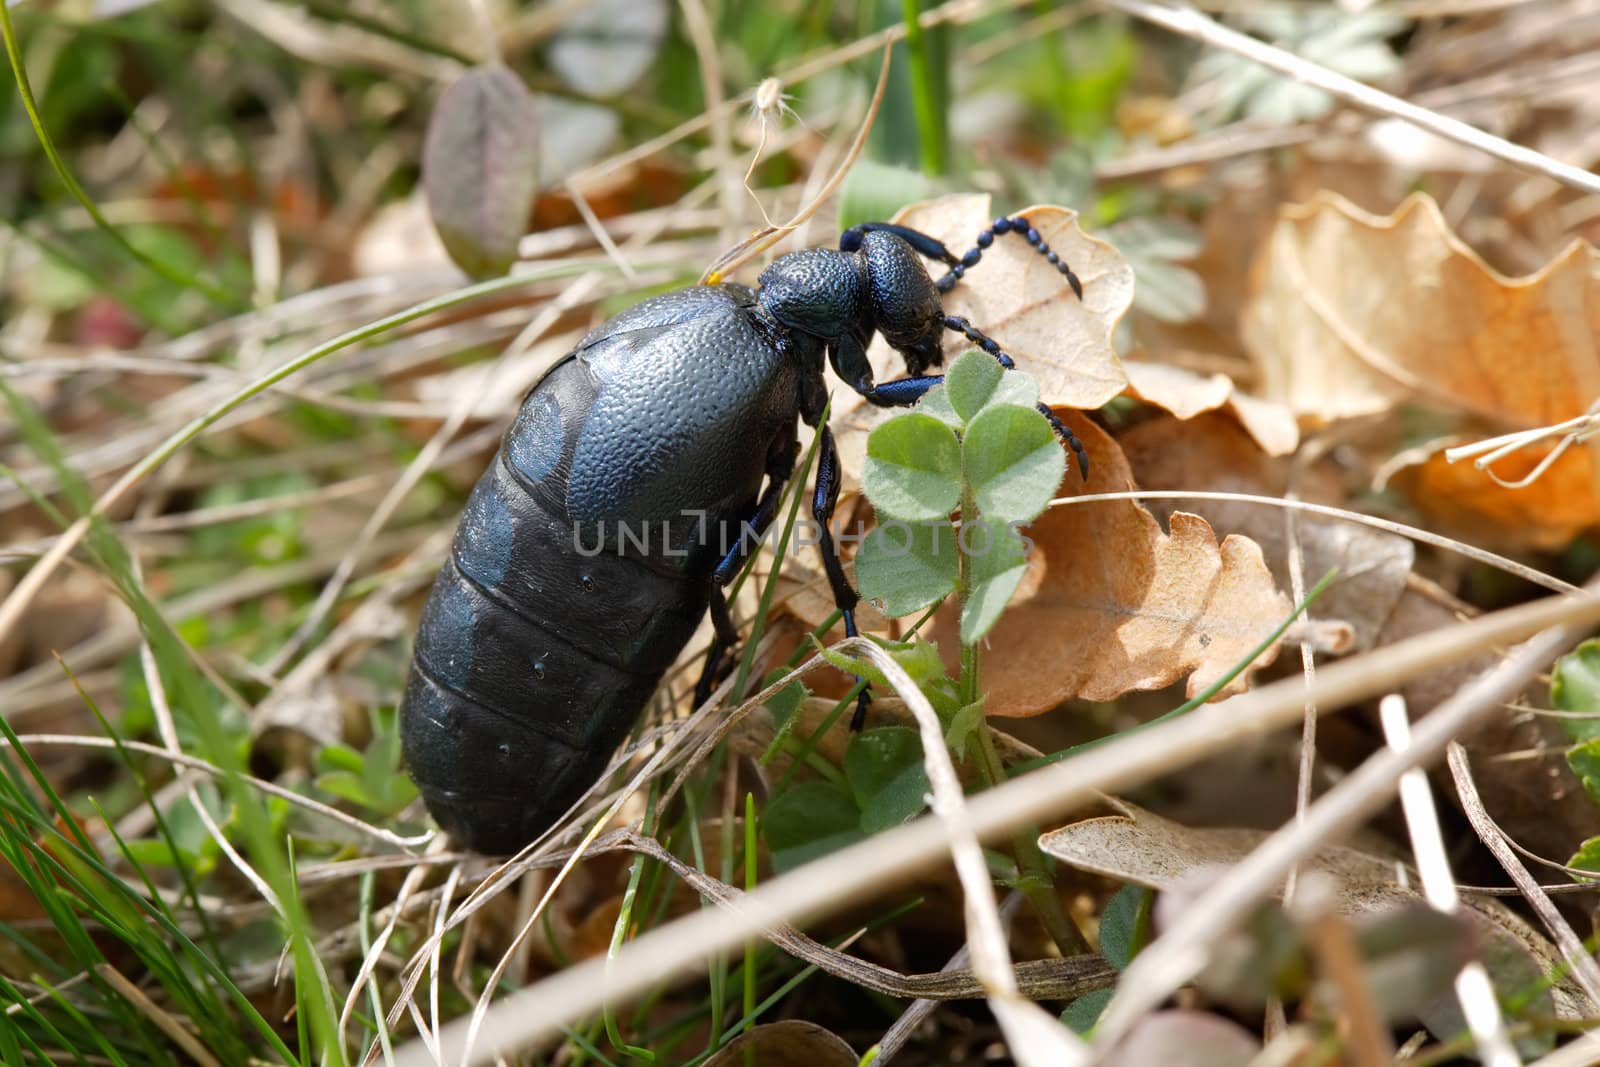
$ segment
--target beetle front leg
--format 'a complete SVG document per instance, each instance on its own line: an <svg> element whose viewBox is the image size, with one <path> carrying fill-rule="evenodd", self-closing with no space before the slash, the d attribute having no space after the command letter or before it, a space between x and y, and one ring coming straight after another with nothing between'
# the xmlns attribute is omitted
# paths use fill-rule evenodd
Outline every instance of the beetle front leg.
<svg viewBox="0 0 1600 1067"><path fill-rule="evenodd" d="M813 502L813 516L819 525L818 544L825 570L836 604L842 615L846 637L858 637L854 611L860 597L851 586L844 572L832 534L831 524L840 488L840 463L836 444L829 428L825 424L820 428L821 438ZM870 698L869 691L864 687L858 696L856 709L851 721L851 731L859 731L863 727Z"/></svg>

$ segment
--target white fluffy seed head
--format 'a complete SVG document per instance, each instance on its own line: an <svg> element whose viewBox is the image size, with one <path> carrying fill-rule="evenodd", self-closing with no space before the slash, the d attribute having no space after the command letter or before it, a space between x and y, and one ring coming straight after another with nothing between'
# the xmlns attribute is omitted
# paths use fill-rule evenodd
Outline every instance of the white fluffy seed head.
<svg viewBox="0 0 1600 1067"><path fill-rule="evenodd" d="M769 77L760 82L753 95L751 107L754 115L764 120L774 115L795 114L787 102L794 97L783 92L783 82L775 77Z"/></svg>

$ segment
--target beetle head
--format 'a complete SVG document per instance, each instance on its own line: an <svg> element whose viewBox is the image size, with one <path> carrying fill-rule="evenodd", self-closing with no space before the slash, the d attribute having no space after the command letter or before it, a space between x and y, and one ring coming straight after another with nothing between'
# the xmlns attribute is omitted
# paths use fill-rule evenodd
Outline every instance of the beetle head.
<svg viewBox="0 0 1600 1067"><path fill-rule="evenodd" d="M938 291L920 257L905 241L891 232L873 231L863 234L859 254L865 263L873 317L872 323L890 345L904 356L909 373L921 376L929 367L941 363L944 315Z"/></svg>

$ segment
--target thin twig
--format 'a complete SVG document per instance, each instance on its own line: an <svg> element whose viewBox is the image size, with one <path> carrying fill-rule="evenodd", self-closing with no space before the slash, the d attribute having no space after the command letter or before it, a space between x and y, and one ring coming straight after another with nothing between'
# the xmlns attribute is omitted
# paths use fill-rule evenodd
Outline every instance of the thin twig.
<svg viewBox="0 0 1600 1067"><path fill-rule="evenodd" d="M1262 495L1213 491L1167 490L1134 490L1056 498L1049 503L1051 507L1081 505L1106 501L1130 501L1164 499L1242 502L1295 510L1386 531L1457 554L1523 579L1537 586L1559 593L1576 591L1578 587L1514 560L1431 531L1337 507Z"/></svg>
<svg viewBox="0 0 1600 1067"><path fill-rule="evenodd" d="M1399 784L1401 802L1423 891L1431 906L1448 915L1455 915L1459 908L1459 899L1427 775L1418 767L1404 773ZM1454 987L1481 1060L1487 1067L1520 1067L1521 1061L1509 1038L1489 976L1481 959L1468 961L1457 974ZM1392 693L1380 703L1380 719L1388 746L1402 754L1411 744L1411 731L1404 698Z"/></svg>
<svg viewBox="0 0 1600 1067"><path fill-rule="evenodd" d="M1468 753L1459 743L1452 742L1447 749L1448 764L1463 810L1483 844L1491 851L1543 923L1572 969L1572 973L1594 1004L1600 1007L1600 966L1509 845L1504 835L1485 810L1472 775Z"/></svg>
<svg viewBox="0 0 1600 1067"><path fill-rule="evenodd" d="M1201 42L1239 54L1291 78L1317 88L1358 107L1408 122L1433 134L1480 151L1518 167L1591 194L1600 194L1599 176L1419 106L1335 72L1292 53L1230 29L1194 9L1169 6L1147 0L1106 0L1107 5Z"/></svg>
<svg viewBox="0 0 1600 1067"><path fill-rule="evenodd" d="M33 733L20 735L18 739L24 746L63 746L114 750L118 748L160 758L180 767L220 779L225 773L222 769L202 759L145 742L83 735ZM268 781L245 774L238 777L250 787L318 816L330 819L362 834L398 848L409 850L425 844L437 835L431 832L414 837L407 837L374 826L337 809ZM305 868L306 872L323 870L323 865ZM9 742L0 738L0 747L9 747ZM416 863L415 858L408 858L407 862Z"/></svg>
<svg viewBox="0 0 1600 1067"><path fill-rule="evenodd" d="M94 966L96 973L197 1063L204 1067L221 1067L220 1061L186 1028L171 1014L155 1003L147 994L109 963L101 963Z"/></svg>
<svg viewBox="0 0 1600 1067"><path fill-rule="evenodd" d="M1262 897L1273 892L1292 866L1326 842L1358 825L1387 805L1404 771L1440 757L1447 744L1483 719L1498 712L1503 702L1515 696L1537 672L1581 637L1595 617L1584 613L1557 619L1436 708L1416 729L1414 745L1402 753L1389 749L1375 754L1313 805L1304 819L1276 832L1211 886L1183 918L1130 964L1095 1033L1102 1050L1116 1041L1142 1016L1193 977L1220 936L1239 922ZM1397 651L1412 641L1327 667L1319 677L1319 691L1332 674ZM1600 606L1600 598L1589 596L1564 601L1572 605ZM1445 632L1459 634L1463 629L1479 627L1490 615ZM1382 683L1380 692L1399 687Z"/></svg>

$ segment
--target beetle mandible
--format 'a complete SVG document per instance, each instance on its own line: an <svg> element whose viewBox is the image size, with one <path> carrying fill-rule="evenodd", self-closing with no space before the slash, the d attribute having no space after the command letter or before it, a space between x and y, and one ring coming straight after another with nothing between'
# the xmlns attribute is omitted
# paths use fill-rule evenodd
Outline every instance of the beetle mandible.
<svg viewBox="0 0 1600 1067"><path fill-rule="evenodd" d="M648 299L595 328L529 390L490 467L474 488L423 612L400 717L404 756L435 821L465 846L486 853L512 852L538 837L592 786L709 608L716 632L696 694L703 702L737 636L723 591L772 524L798 452L799 420L821 435L812 504L822 561L847 634L854 637L857 597L844 572L829 528L840 485L839 452L825 422L824 353L837 376L875 406L909 407L944 379L926 372L941 362L944 331L957 331L1010 369L1014 363L993 340L962 318L944 315L941 300L1000 234L1016 234L1054 265L1081 300L1079 279L1024 218L999 218L979 234L974 247L960 258L928 234L890 223L863 223L843 232L838 249L811 248L780 256L760 275L756 290L734 284L696 286ZM910 376L876 384L865 351L877 332L901 355ZM1041 403L1040 407L1087 476L1087 455L1071 431ZM935 282L919 256L945 263L947 272ZM851 726L859 730L867 708L864 691Z"/></svg>

